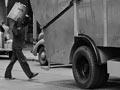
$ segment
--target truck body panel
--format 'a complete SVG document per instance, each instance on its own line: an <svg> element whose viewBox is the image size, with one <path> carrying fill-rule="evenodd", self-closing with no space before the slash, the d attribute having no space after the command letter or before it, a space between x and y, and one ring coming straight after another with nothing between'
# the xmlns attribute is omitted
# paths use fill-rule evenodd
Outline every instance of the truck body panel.
<svg viewBox="0 0 120 90"><path fill-rule="evenodd" d="M104 42L103 44L104 38L104 22L103 15L104 11L103 0L82 0L84 1L80 3L78 7L79 9L79 16L78 14L79 22L78 20L79 24L79 32L77 33L82 33L86 35L87 35L93 39L96 44L96 45L103 46Z"/></svg>
<svg viewBox="0 0 120 90"><path fill-rule="evenodd" d="M119 7L120 1L118 0L113 0L115 1L111 0L84 0L83 1L79 6L79 33L83 33L89 36L93 39L97 46L104 46L104 44L106 41L107 45L105 46L110 47L120 47L120 38L119 34L120 30L119 32L120 18L119 20L120 14L120 5ZM104 27L105 23L107 26L106 25L107 32L105 32L105 25ZM105 37L107 39L104 43L104 41ZM104 5L105 1L106 1L106 6L104 6L105 4ZM106 18L105 17L104 15L106 15ZM106 22L104 20L106 19ZM105 10L106 8L106 12Z"/></svg>
<svg viewBox="0 0 120 90"><path fill-rule="evenodd" d="M119 28L120 22L119 18L120 14L120 1L118 0L83 0L77 5L78 13L78 25L79 27L78 34L83 34L87 35L95 42L96 46L105 47L120 47L120 39L119 32L120 34ZM45 37L45 45L47 52L47 58L56 62L65 64L68 63L69 63L69 58L72 46L73 46L74 40L74 11L73 7L70 9L63 15L52 24L45 30L44 29ZM42 26L46 25L46 24L62 11L65 7L69 5L69 2L72 0L35 0L37 1L31 0L32 9L36 19L39 23Z"/></svg>
<svg viewBox="0 0 120 90"><path fill-rule="evenodd" d="M108 37L107 35L108 41L108 46L115 47L120 47L120 1L118 0L116 0L112 1L114 0L109 0L108 3L108 7L107 5L108 11L107 9L108 14L107 12L108 18Z"/></svg>
<svg viewBox="0 0 120 90"><path fill-rule="evenodd" d="M69 63L69 57L70 53L73 43L74 38L73 21L73 8L72 8L68 11L54 23L48 27L45 31L44 29L45 37L45 45L47 54L47 58L51 60L51 62L55 62L65 64ZM70 0L51 0L53 1L47 0L36 0L36 2L33 1L35 0L31 0L32 8L33 8L33 12L35 15L35 17L42 26L46 24L51 20L59 13L69 4ZM36 7L37 5L37 9Z"/></svg>

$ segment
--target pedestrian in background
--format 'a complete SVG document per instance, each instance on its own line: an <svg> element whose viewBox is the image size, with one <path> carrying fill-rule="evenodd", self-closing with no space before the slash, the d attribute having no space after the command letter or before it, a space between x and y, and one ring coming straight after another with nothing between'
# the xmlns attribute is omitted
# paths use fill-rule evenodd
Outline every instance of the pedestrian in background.
<svg viewBox="0 0 120 90"><path fill-rule="evenodd" d="M12 77L12 73L11 73L13 66L17 60L18 60L23 70L29 79L31 79L36 76L38 75L38 73L34 73L31 71L29 66L26 60L26 58L23 53L22 50L24 46L25 42L25 32L24 28L29 22L29 18L30 17L26 16L22 19L20 18L16 21L12 21L11 19L10 25L11 23L10 28L11 29L12 29L13 36L13 40L12 49L13 51L10 63L9 64L6 69L5 74L5 78L8 79L16 79Z"/></svg>

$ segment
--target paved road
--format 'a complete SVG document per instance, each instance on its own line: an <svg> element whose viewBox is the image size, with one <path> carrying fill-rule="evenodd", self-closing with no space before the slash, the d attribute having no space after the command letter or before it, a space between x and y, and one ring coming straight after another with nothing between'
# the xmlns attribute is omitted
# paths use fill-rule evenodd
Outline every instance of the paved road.
<svg viewBox="0 0 120 90"><path fill-rule="evenodd" d="M32 71L37 72L41 73L40 74L32 80L28 80L28 79L23 72L18 62L15 65L13 71L13 76L17 78L16 80L6 80L3 78L4 76L5 69L9 62L7 58L0 58L0 90L83 90L78 87L77 87L73 77L71 68L69 67L51 68L53 69L47 70L41 69L41 67L40 67L38 62L32 61L30 61L28 62L32 70ZM119 90L120 88L120 78L111 78L107 84L103 87L102 87L99 89L96 90Z"/></svg>

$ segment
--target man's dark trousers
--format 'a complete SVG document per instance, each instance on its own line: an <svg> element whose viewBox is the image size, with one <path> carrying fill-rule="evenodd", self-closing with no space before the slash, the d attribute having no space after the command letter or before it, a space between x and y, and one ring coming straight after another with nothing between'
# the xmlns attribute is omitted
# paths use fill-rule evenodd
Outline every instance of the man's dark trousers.
<svg viewBox="0 0 120 90"><path fill-rule="evenodd" d="M12 71L13 66L17 60L18 60L23 70L28 77L30 79L36 76L37 74L38 76L38 73L34 74L35 73L31 72L30 68L26 60L26 58L23 54L22 50L24 46L25 42L25 29L24 28L28 23L26 19L21 21L15 21L10 19L9 23L10 25L10 30L12 30L13 38L12 48L13 52L10 63L7 67L6 70L5 74L5 78L7 78L11 79L12 77L11 71Z"/></svg>
<svg viewBox="0 0 120 90"><path fill-rule="evenodd" d="M23 55L22 48L13 48L13 52L10 63L9 64L6 69L5 76L6 77L12 77L11 74L12 76L11 72L14 65L17 60L18 60L23 70L28 77L28 78L32 76L33 74L31 71L29 66L27 62L26 61L26 57Z"/></svg>

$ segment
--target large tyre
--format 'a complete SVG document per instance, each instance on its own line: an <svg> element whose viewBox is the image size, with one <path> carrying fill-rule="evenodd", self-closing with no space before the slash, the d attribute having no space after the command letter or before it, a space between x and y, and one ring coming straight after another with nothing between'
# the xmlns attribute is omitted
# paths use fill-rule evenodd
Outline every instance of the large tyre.
<svg viewBox="0 0 120 90"><path fill-rule="evenodd" d="M38 59L41 66L49 65L48 64L48 62L46 58L45 48L43 47L42 46L39 50L38 55Z"/></svg>
<svg viewBox="0 0 120 90"><path fill-rule="evenodd" d="M96 61L96 56L93 50L91 49L87 46L82 46L78 48L75 52L73 56L73 64L72 68L74 77L79 87L80 86L82 88L95 88L99 87L104 84L105 84L105 83L108 79L107 68L107 64L102 65L98 65Z"/></svg>

